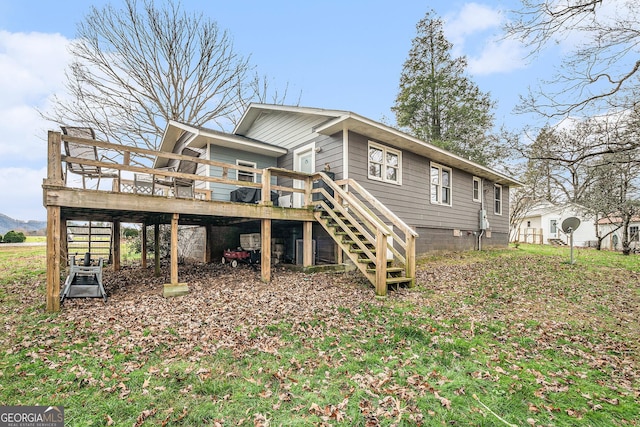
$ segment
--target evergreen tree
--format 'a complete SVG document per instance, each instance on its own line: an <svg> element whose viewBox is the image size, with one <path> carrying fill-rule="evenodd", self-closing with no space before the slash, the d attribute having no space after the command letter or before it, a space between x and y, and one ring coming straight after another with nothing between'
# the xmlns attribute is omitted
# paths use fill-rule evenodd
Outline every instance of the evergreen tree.
<svg viewBox="0 0 640 427"><path fill-rule="evenodd" d="M393 108L399 126L406 128L408 132L421 139L482 164L490 164L499 156L487 134L493 126L493 115L491 111L495 104L487 93L482 92L470 79L466 74L467 61L465 57L453 58L451 54L452 44L444 37L443 22L431 10L417 25L417 36L413 41L409 56L404 65L400 80L400 90Z"/></svg>

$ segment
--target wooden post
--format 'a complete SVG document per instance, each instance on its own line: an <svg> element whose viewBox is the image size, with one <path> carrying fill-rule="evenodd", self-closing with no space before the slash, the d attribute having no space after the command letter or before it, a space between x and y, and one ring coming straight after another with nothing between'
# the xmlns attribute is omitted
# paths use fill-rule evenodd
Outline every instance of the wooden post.
<svg viewBox="0 0 640 427"><path fill-rule="evenodd" d="M147 269L147 226L144 222L142 225L141 248L141 265L143 269Z"/></svg>
<svg viewBox="0 0 640 427"><path fill-rule="evenodd" d="M313 188L313 182L311 177L307 177L305 180L305 187L304 202L304 206L307 207L311 205L312 201L312 194L311 192Z"/></svg>
<svg viewBox="0 0 640 427"><path fill-rule="evenodd" d="M171 267L171 284L175 285L178 284L178 226L179 214L174 213L172 217L171 226L171 253L170 257Z"/></svg>
<svg viewBox="0 0 640 427"><path fill-rule="evenodd" d="M271 198L271 171L268 169L263 169L262 178L262 186L261 203L264 205L272 205Z"/></svg>
<svg viewBox="0 0 640 427"><path fill-rule="evenodd" d="M112 229L113 251L113 271L120 271L121 261L121 224L119 220L115 220L112 224Z"/></svg>
<svg viewBox="0 0 640 427"><path fill-rule="evenodd" d="M47 312L56 312L60 310L60 250L61 210L59 206L47 206L47 272L46 295L46 308Z"/></svg>
<svg viewBox="0 0 640 427"><path fill-rule="evenodd" d="M307 267L313 265L314 260L313 257L313 249L312 228L313 222L305 221L303 224L303 267Z"/></svg>
<svg viewBox="0 0 640 427"><path fill-rule="evenodd" d="M60 132L48 131L48 153L47 176L46 185L63 186L64 182L63 180L61 156L61 136Z"/></svg>
<svg viewBox="0 0 640 427"><path fill-rule="evenodd" d="M411 278L411 282L409 284L410 289L415 286L416 272L416 255L415 236L411 235L410 233L406 232L406 241L405 264L405 276Z"/></svg>
<svg viewBox="0 0 640 427"><path fill-rule="evenodd" d="M376 234L376 278L375 282L376 294L380 296L385 296L387 293L387 285L386 281L387 277L387 237L379 227Z"/></svg>
<svg viewBox="0 0 640 427"><path fill-rule="evenodd" d="M261 222L261 278L263 282L271 282L271 225L272 227L271 219L263 219Z"/></svg>
<svg viewBox="0 0 640 427"><path fill-rule="evenodd" d="M154 255L155 271L154 273L155 277L159 277L161 275L160 262L160 225L156 223L154 226Z"/></svg>
<svg viewBox="0 0 640 427"><path fill-rule="evenodd" d="M179 296L187 294L189 290L187 283L179 283L178 276L178 228L179 214L174 212L171 222L171 255L170 259L171 265L171 272L170 283L164 285L163 296L166 297Z"/></svg>
<svg viewBox="0 0 640 427"><path fill-rule="evenodd" d="M68 257L68 237L66 219L61 216L60 223L60 256L61 270L66 270Z"/></svg>
<svg viewBox="0 0 640 427"><path fill-rule="evenodd" d="M205 226L205 236L204 259L204 263L213 263L213 256L212 252L213 246L213 227L210 223Z"/></svg>

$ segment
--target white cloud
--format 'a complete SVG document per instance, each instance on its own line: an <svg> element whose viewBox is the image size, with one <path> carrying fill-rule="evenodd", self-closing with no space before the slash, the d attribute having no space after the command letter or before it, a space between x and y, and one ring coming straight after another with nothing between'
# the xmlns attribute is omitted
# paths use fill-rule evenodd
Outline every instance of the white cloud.
<svg viewBox="0 0 640 427"><path fill-rule="evenodd" d="M480 55L468 57L469 72L474 75L485 75L497 73L506 73L520 69L525 68L526 64L523 59L526 54L519 42L512 40L488 40Z"/></svg>
<svg viewBox="0 0 640 427"><path fill-rule="evenodd" d="M69 40L58 34L28 33L12 33L0 30L0 113L0 131L2 135L0 139L0 194L3 201L0 212L13 218L25 220L44 220L47 214L42 205L42 181L46 174L47 151L46 138L46 130L54 126L41 118L36 109L46 109L53 94L62 92L64 87L64 71L69 60L67 49Z"/></svg>
<svg viewBox="0 0 640 427"><path fill-rule="evenodd" d="M457 13L446 18L445 33L449 41L453 43L453 55L458 56L463 55L467 57L469 66L469 72L475 75L485 75L497 73L505 73L526 67L525 59L526 53L521 44L515 41L501 38L502 25L505 18L503 12L499 9L475 3L467 3Z"/></svg>
<svg viewBox="0 0 640 427"><path fill-rule="evenodd" d="M58 34L28 33L10 33L6 31L0 31L0 108L0 128L3 136L0 140L0 166L19 164L23 161L46 161L46 129L52 126L40 118L36 109L45 109L50 98L53 94L62 92L64 88L64 71L69 61L68 46L69 40Z"/></svg>
<svg viewBox="0 0 640 427"><path fill-rule="evenodd" d="M3 202L0 208L0 213L4 214L14 219L25 220L46 220L46 211L42 204L42 183L47 173L47 168L36 169L32 169L21 167L10 167L8 168L0 168L0 187L2 190L2 196Z"/></svg>
<svg viewBox="0 0 640 427"><path fill-rule="evenodd" d="M464 46L466 40L469 36L492 29L498 28L503 20L501 12L497 9L493 9L487 6L474 3L466 3L457 14L447 17L445 28L445 32L450 41L456 46Z"/></svg>

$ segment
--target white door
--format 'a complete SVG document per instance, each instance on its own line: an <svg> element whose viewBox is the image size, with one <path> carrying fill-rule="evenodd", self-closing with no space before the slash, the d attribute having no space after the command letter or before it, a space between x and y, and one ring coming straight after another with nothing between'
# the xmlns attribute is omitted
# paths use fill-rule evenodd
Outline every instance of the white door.
<svg viewBox="0 0 640 427"><path fill-rule="evenodd" d="M294 170L300 172L311 173L315 172L315 143L311 143L294 151ZM299 193L295 193L293 199L293 207L298 208L303 207L304 195ZM300 180L294 180L294 188L304 188L304 181Z"/></svg>
<svg viewBox="0 0 640 427"><path fill-rule="evenodd" d="M558 238L558 220L554 219L551 219L550 221L549 234L549 238Z"/></svg>

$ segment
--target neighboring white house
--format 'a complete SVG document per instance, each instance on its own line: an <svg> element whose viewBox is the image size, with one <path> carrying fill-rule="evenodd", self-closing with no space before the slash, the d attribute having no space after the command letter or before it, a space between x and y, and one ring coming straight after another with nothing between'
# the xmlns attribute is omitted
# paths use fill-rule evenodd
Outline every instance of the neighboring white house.
<svg viewBox="0 0 640 427"><path fill-rule="evenodd" d="M546 244L556 242L569 243L569 236L562 231L562 224L565 219L572 217L577 217L581 222L577 230L574 231L574 245L583 247L592 246L597 242L594 218L584 213L585 209L579 205L571 203L559 205L555 205L549 202L543 202L538 205L529 211L519 224L514 225L515 231L511 237L512 241L516 241L524 243Z"/></svg>
<svg viewBox="0 0 640 427"><path fill-rule="evenodd" d="M613 229L614 231L603 239L601 249L618 250L622 250L622 238L623 230L621 226L621 218L615 218L611 221L607 218L601 218L598 222L602 236L608 233ZM628 236L632 250L640 250L640 217L634 217L629 225Z"/></svg>

